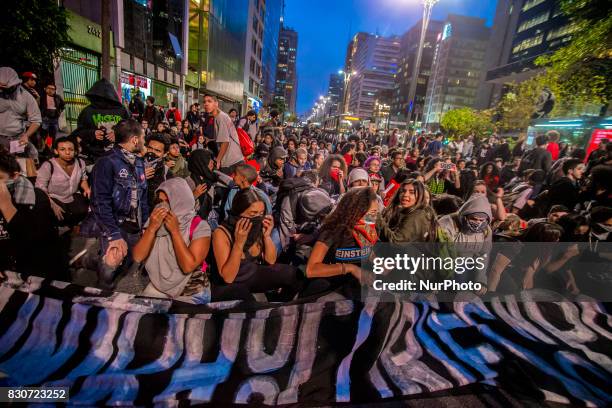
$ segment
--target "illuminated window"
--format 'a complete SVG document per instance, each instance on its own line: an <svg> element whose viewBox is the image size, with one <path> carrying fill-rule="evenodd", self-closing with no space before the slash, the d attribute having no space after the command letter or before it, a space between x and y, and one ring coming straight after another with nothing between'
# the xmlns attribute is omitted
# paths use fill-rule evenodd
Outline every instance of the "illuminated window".
<svg viewBox="0 0 612 408"><path fill-rule="evenodd" d="M523 6L522 11L524 12L546 1L547 0L527 0Z"/></svg>
<svg viewBox="0 0 612 408"><path fill-rule="evenodd" d="M545 12L540 14L530 19L525 21L518 27L517 32L518 33L519 33L540 24L547 21L549 18L549 12L547 11Z"/></svg>
<svg viewBox="0 0 612 408"><path fill-rule="evenodd" d="M554 29L550 30L547 35L547 41L549 41L565 36L574 32L578 28L577 24L573 23Z"/></svg>
<svg viewBox="0 0 612 408"><path fill-rule="evenodd" d="M518 43L513 49L513 54L517 53L519 52L530 48L541 44L544 38L543 34L539 34L541 35L533 36L535 37L528 38Z"/></svg>

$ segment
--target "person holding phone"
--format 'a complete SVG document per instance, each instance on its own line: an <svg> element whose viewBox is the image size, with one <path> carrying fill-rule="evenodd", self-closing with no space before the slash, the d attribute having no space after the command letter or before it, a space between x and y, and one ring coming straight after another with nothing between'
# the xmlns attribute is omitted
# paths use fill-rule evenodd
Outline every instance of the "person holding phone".
<svg viewBox="0 0 612 408"><path fill-rule="evenodd" d="M435 195L449 192L454 193L459 191L461 187L460 177L458 175L456 165L450 162L450 159L445 161L440 158L434 158L428 162L425 171L424 179L430 193ZM449 169L445 169L446 166Z"/></svg>

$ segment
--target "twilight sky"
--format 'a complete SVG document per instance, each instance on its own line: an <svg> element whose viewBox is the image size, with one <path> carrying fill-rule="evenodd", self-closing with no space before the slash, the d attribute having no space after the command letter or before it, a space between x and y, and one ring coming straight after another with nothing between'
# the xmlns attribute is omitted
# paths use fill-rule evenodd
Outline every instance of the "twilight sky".
<svg viewBox="0 0 612 408"><path fill-rule="evenodd" d="M297 109L299 114L305 113L319 96L326 94L330 74L343 67L348 40L356 33L362 31L386 36L391 35L401 35L422 17L422 0L285 0L285 25L298 31L298 53L297 57L298 87ZM492 25L497 0L439 0L434 9L432 18L444 20L448 13L452 13L486 18L488 26Z"/></svg>

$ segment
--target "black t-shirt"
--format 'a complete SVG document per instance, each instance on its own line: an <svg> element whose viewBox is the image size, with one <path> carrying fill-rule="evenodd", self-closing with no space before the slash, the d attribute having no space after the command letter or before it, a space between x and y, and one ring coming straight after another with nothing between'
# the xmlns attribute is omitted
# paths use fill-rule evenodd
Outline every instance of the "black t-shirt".
<svg viewBox="0 0 612 408"><path fill-rule="evenodd" d="M323 263L327 264L344 263L349 263L361 266L362 261L367 261L372 251L372 246L368 246L360 247L356 240L352 235L345 232L331 231L322 231L317 240L327 245L329 249L324 259Z"/></svg>
<svg viewBox="0 0 612 408"><path fill-rule="evenodd" d="M55 217L51 209L48 196L41 190L35 188L35 202L33 206L14 204L17 211L9 223L0 212L0 270L13 270L26 276L33 275L62 280L68 279L67 270L67 264L60 245L57 229L54 222Z"/></svg>

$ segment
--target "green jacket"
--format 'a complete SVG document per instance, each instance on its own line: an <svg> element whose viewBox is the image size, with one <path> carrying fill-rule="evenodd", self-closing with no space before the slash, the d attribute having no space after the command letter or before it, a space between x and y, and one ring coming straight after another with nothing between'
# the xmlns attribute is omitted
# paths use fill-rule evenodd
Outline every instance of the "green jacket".
<svg viewBox="0 0 612 408"><path fill-rule="evenodd" d="M377 222L377 230L381 240L385 242L395 243L410 242L431 242L435 240L436 220L435 212L429 208L420 208L415 210L407 209L401 209L396 221L392 222L390 215L379 215Z"/></svg>

